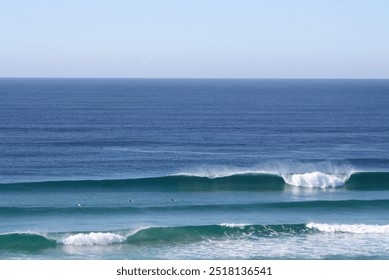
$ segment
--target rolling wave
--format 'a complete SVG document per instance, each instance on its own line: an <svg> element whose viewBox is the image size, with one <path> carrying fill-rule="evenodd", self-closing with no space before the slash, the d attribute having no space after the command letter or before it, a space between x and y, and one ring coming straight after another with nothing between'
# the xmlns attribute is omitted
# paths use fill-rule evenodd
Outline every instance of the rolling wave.
<svg viewBox="0 0 389 280"><path fill-rule="evenodd" d="M295 186L313 188L342 187L353 190L389 190L389 172L366 172L344 173L325 173L316 171L305 173L293 173L275 174L259 172L257 173L241 173L217 177L205 177L183 174L149 178L106 180L85 180L63 181L30 182L20 183L10 183L0 184L0 191L46 190L51 191L60 190L65 188L72 191L83 190L120 190L129 189L147 191L161 191L165 190L170 191L201 191L224 190L267 191L281 191L290 186Z"/></svg>
<svg viewBox="0 0 389 280"><path fill-rule="evenodd" d="M307 224L289 224L267 225L241 225L227 224L195 226L169 227L155 227L141 228L134 230L126 230L107 232L53 233L49 234L31 233L6 233L0 234L0 250L13 251L36 251L63 246L105 246L117 244L124 244L140 246L145 246L154 244L179 243L193 243L212 240L249 239L255 240L259 238L280 238L306 234L382 234L387 235L389 232L389 225L343 224L329 224L309 223Z"/></svg>
<svg viewBox="0 0 389 280"><path fill-rule="evenodd" d="M92 233L81 233L70 235L62 240L61 241L62 244L67 245L83 246L87 245L91 246L92 245L108 245L118 243L123 243L126 239L126 237L116 233L90 232Z"/></svg>
<svg viewBox="0 0 389 280"><path fill-rule="evenodd" d="M34 233L9 233L7 234L0 234L0 250L15 251L33 251L40 250L48 248L53 248L57 246L57 241L50 239L45 235L38 234Z"/></svg>

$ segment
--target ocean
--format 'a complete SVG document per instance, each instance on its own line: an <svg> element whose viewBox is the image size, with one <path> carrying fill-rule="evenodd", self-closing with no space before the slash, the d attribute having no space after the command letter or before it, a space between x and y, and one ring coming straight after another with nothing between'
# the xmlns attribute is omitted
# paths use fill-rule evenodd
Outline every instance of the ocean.
<svg viewBox="0 0 389 280"><path fill-rule="evenodd" d="M389 259L389 80L205 79L13 79L1 78L0 83L0 259L357 259Z"/></svg>

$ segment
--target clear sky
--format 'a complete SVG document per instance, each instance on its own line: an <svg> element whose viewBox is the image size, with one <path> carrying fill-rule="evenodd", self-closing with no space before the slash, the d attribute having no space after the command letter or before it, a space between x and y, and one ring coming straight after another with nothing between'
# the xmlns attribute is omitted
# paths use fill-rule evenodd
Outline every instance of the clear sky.
<svg viewBox="0 0 389 280"><path fill-rule="evenodd" d="M79 0L0 0L0 77L137 77L152 78L177 77L181 78L196 77L212 78L216 77L235 78L389 78L389 0L383 0L223 0Z"/></svg>

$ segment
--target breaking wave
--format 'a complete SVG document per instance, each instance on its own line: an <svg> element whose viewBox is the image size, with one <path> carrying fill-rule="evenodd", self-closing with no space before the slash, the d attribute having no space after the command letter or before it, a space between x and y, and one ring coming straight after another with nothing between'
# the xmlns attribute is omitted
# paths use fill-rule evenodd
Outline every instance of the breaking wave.
<svg viewBox="0 0 389 280"><path fill-rule="evenodd" d="M271 238L294 236L305 234L389 234L389 225L343 224L307 223L309 224L294 224L260 225L227 224L213 225L172 227L151 227L134 230L105 232L63 233L39 234L41 233L8 233L0 234L0 250L13 251L36 251L43 250L60 246L106 246L118 244L130 244L138 246L146 246L151 244L176 243L192 243L201 242L207 240L219 240Z"/></svg>
<svg viewBox="0 0 389 280"><path fill-rule="evenodd" d="M309 223L308 225L307 223L307 228L314 229L316 229L322 232L333 233L342 233L365 234L370 234L374 233L381 234L388 234L389 232L389 225L377 225L355 224L327 224L313 223Z"/></svg>
<svg viewBox="0 0 389 280"><path fill-rule="evenodd" d="M190 173L186 174L181 174L150 178L107 180L84 180L62 181L33 182L0 184L0 191L14 190L51 190L65 188L72 191L82 190L117 189L141 189L149 191L177 190L180 191L190 191L194 190L203 191L219 189L226 190L251 190L278 191L283 189L288 186L295 186L313 188L342 187L355 190L376 190L389 189L389 172L366 172L326 173L315 171L314 172L298 173L283 173L275 174L263 172L241 172L230 174L221 173L216 176L209 177L204 174L195 175Z"/></svg>
<svg viewBox="0 0 389 280"><path fill-rule="evenodd" d="M343 186L348 179L350 178L351 174L327 174L320 172L310 172L312 173L296 174L286 174L281 176L287 184L295 186L310 187L317 187L321 188Z"/></svg>
<svg viewBox="0 0 389 280"><path fill-rule="evenodd" d="M92 233L80 233L68 236L62 240L61 241L62 244L67 245L83 246L87 245L91 246L92 245L108 245L118 243L123 243L126 239L126 237L115 233L90 232Z"/></svg>

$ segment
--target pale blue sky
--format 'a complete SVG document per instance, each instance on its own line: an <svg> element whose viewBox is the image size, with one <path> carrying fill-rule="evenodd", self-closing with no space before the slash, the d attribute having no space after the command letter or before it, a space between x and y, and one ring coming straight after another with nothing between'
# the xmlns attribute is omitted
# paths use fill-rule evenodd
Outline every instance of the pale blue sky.
<svg viewBox="0 0 389 280"><path fill-rule="evenodd" d="M113 0L109 1L95 0L0 0L0 77L179 77L272 78L389 78L389 0L289 0L185 1L180 0L149 1Z"/></svg>

